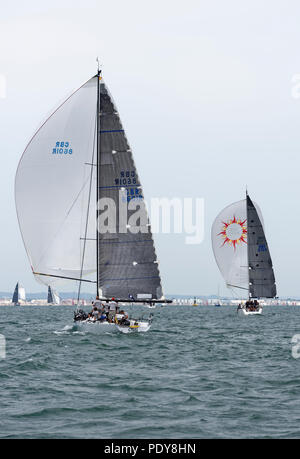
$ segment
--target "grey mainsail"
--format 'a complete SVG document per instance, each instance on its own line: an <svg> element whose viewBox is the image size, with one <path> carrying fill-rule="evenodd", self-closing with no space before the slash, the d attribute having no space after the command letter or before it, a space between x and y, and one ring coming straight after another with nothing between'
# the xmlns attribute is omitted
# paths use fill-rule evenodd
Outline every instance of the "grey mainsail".
<svg viewBox="0 0 300 459"><path fill-rule="evenodd" d="M16 303L15 304L19 302L19 285L18 282L15 288L12 300L12 303Z"/></svg>
<svg viewBox="0 0 300 459"><path fill-rule="evenodd" d="M98 200L110 198L115 204L115 216L116 232L103 232L103 227L98 223L98 245L98 284L104 296L109 297L127 298L132 297L136 299L139 295L148 295L153 298L158 299L162 297L162 288L158 264L140 180L134 162L131 150L126 137L117 109L105 84L101 80L100 87L99 145L98 184ZM121 220L128 203L127 219ZM108 213L107 218L114 222L114 216ZM98 208L98 217L102 214Z"/></svg>
<svg viewBox="0 0 300 459"><path fill-rule="evenodd" d="M55 290L50 286L48 286L48 290L47 303L49 304L53 304L58 305L60 301L59 300L59 296Z"/></svg>
<svg viewBox="0 0 300 459"><path fill-rule="evenodd" d="M263 227L255 207L247 193L247 240L248 254L249 276L249 295L253 298L271 298L275 297L277 292L276 288L275 279L272 262Z"/></svg>
<svg viewBox="0 0 300 459"><path fill-rule="evenodd" d="M16 285L13 296L12 301L13 304L19 304L20 301L25 301L26 299L25 293L25 289L21 286L19 282Z"/></svg>

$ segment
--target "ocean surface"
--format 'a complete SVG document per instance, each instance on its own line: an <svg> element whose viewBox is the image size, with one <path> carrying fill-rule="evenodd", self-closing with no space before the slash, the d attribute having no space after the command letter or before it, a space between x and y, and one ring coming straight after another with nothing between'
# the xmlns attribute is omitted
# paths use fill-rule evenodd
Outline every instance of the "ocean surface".
<svg viewBox="0 0 300 459"><path fill-rule="evenodd" d="M6 337L6 358L0 360L0 438L40 438L169 439L236 438L300 438L300 360L292 356L292 336L300 333L300 307L265 307L263 316L238 317L234 307L226 306L219 307L165 306L150 310L140 305L134 309L136 316L154 314L153 326L146 334L98 334L76 331L73 327L73 306L0 307L0 333Z"/></svg>

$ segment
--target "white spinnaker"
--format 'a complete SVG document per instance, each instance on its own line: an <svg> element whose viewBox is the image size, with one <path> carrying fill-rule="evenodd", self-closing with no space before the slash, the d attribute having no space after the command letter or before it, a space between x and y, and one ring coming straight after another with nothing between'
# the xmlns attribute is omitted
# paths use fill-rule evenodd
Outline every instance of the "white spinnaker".
<svg viewBox="0 0 300 459"><path fill-rule="evenodd" d="M211 233L213 250L216 261L222 275L226 282L227 286L248 290L249 286L247 239L247 214L247 205L245 199L232 204L228 206L219 213L213 224ZM255 202L255 206L263 226L263 221L260 209Z"/></svg>
<svg viewBox="0 0 300 459"><path fill-rule="evenodd" d="M76 278L80 278L84 238L88 238L84 260L83 276L96 270L96 252L95 248L96 228L96 168L92 166L96 159L96 120L97 98L97 77L93 77L70 96L48 119L35 134L24 151L16 173L15 190L16 205L20 229L33 272ZM57 283L56 278L37 276L38 280L49 286ZM91 199L89 210L89 221L87 234L85 230L90 188L91 171L92 173Z"/></svg>
<svg viewBox="0 0 300 459"><path fill-rule="evenodd" d="M242 236L242 228L240 223L246 222L247 217L246 200L242 200L228 206L219 213L214 222L212 228L212 245L216 261L221 273L224 278L227 285L241 288L248 289L248 267L247 244L241 240L234 245L232 241ZM230 224L235 219L238 223Z"/></svg>

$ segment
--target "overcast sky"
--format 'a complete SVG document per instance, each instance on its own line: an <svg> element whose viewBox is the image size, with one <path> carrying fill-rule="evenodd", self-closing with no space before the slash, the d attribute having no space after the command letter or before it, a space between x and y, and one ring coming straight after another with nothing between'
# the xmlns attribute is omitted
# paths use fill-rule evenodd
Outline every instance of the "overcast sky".
<svg viewBox="0 0 300 459"><path fill-rule="evenodd" d="M146 197L203 197L205 201L205 238L201 245L185 245L185 235L157 235L155 239L165 294L210 294L216 292L219 284L221 295L229 294L219 273L211 250L210 230L213 220L224 206L244 198L246 183L251 198L259 204L262 211L280 296L300 296L299 274L300 182L300 100L292 96L293 76L300 73L300 4L296 1L241 1L191 1L81 0L23 1L5 2L1 0L0 31L0 75L6 79L6 98L0 98L0 136L1 166L0 171L1 233L0 244L1 263L0 290L12 290L19 279L28 291L39 291L43 289L33 278L18 227L14 199L14 176L21 154L39 123L60 100L96 72L96 55L101 60L105 80L118 107L135 159Z"/></svg>

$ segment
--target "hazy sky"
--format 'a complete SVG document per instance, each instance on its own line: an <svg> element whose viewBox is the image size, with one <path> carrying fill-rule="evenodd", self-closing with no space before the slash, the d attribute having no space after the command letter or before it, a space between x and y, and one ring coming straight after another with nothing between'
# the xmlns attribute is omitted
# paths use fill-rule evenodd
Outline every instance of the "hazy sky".
<svg viewBox="0 0 300 459"><path fill-rule="evenodd" d="M41 291L42 287L33 279L18 227L14 199L14 179L18 161L33 132L48 112L73 89L79 86L96 72L96 55L101 59L105 79L117 105L133 152L146 197L203 197L205 201L205 238L201 245L185 245L185 235L157 235L155 239L165 293L208 294L216 292L220 284L221 294L229 294L216 266L211 248L210 229L215 217L224 206L244 198L246 183L250 196L261 206L280 296L300 296L299 274L300 182L300 99L292 97L292 76L300 73L300 4L296 1L228 1L153 0L149 2L132 0L122 1L63 0L41 1L1 2L0 31L0 74L6 78L6 98L0 98L0 147L2 163L0 170L1 233L0 244L1 263L0 290L12 290L17 280L21 281L28 291Z"/></svg>

